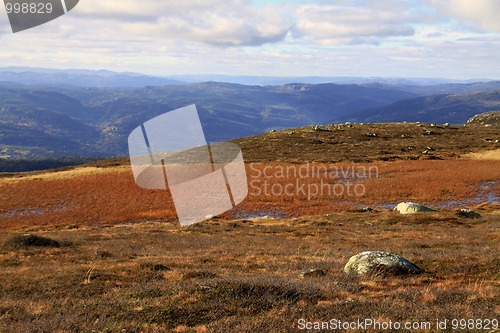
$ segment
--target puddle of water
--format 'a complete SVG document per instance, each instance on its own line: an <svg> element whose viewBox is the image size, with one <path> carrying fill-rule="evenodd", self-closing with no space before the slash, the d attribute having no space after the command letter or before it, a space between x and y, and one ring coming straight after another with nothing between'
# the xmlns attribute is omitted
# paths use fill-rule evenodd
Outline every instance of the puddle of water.
<svg viewBox="0 0 500 333"><path fill-rule="evenodd" d="M260 211L262 212L255 213L241 212L237 212L234 214L237 219L253 219L267 217L279 219L283 219L287 218L287 216L281 212L271 211Z"/></svg>
<svg viewBox="0 0 500 333"><path fill-rule="evenodd" d="M436 202L438 203L428 204L434 208L447 209L451 209L455 208L457 209L465 207L479 204L484 203L500 203L500 193L496 192L495 189L499 181L490 181L492 182L487 182L480 185L478 193L475 197L459 200L451 199L444 201ZM377 208L382 209L392 209L399 203L383 203L376 206Z"/></svg>

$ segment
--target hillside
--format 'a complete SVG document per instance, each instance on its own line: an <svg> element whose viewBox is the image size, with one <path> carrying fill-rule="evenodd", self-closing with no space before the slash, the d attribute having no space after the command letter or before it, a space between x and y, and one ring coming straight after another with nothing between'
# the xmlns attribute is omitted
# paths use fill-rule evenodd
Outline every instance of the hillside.
<svg viewBox="0 0 500 333"><path fill-rule="evenodd" d="M452 126L417 123L380 123L376 124L326 125L317 127L312 126L269 133L259 136L233 140L242 147L245 159L250 162L292 162L296 163L315 162L335 163L340 162L363 162L405 160L428 159L442 159L457 158L468 153L500 149L500 134L496 127L478 127Z"/></svg>
<svg viewBox="0 0 500 333"><path fill-rule="evenodd" d="M475 115L475 116L470 119L466 122L466 126L481 126L490 127L488 126L496 127L500 127L500 111L492 111L494 112L489 112Z"/></svg>
<svg viewBox="0 0 500 333"><path fill-rule="evenodd" d="M477 92L465 94L437 95L417 98L400 101L387 106L377 108L373 108L354 113L346 118L346 120L357 122L376 122L399 121L439 123L463 124L469 119L477 114L500 109L500 89L483 92Z"/></svg>

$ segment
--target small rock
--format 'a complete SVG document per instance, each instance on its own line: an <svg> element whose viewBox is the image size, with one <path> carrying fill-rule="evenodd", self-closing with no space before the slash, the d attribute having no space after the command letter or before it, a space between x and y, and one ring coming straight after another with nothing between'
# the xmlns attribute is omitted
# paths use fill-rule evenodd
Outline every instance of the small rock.
<svg viewBox="0 0 500 333"><path fill-rule="evenodd" d="M326 274L323 270L319 269L312 269L301 273L299 276L299 278L317 277L325 276Z"/></svg>
<svg viewBox="0 0 500 333"><path fill-rule="evenodd" d="M444 126L445 127L450 127L450 124L449 123L445 123Z"/></svg>
<svg viewBox="0 0 500 333"><path fill-rule="evenodd" d="M427 152L429 151L425 150L421 152L423 153L422 154L426 155L429 153Z"/></svg>
<svg viewBox="0 0 500 333"><path fill-rule="evenodd" d="M461 216L474 219L483 217L480 214L469 209L462 209L457 213Z"/></svg>
<svg viewBox="0 0 500 333"><path fill-rule="evenodd" d="M370 207L364 207L358 210L360 212L372 212L374 209Z"/></svg>
<svg viewBox="0 0 500 333"><path fill-rule="evenodd" d="M363 275L404 275L419 274L423 271L415 265L404 258L391 253L378 251L368 251L357 254L351 257L344 268L344 272L348 274Z"/></svg>
<svg viewBox="0 0 500 333"><path fill-rule="evenodd" d="M215 215L210 214L206 216L205 215L205 220L208 220L216 218L215 217Z"/></svg>
<svg viewBox="0 0 500 333"><path fill-rule="evenodd" d="M273 129L273 130L270 131L270 133L276 133L277 131Z"/></svg>
<svg viewBox="0 0 500 333"><path fill-rule="evenodd" d="M367 133L367 136L370 137L377 137L377 134L375 133Z"/></svg>
<svg viewBox="0 0 500 333"><path fill-rule="evenodd" d="M435 212L436 210L430 208L416 203L410 202L402 202L397 205L393 210L393 211L397 211L402 214L411 214L421 212Z"/></svg>

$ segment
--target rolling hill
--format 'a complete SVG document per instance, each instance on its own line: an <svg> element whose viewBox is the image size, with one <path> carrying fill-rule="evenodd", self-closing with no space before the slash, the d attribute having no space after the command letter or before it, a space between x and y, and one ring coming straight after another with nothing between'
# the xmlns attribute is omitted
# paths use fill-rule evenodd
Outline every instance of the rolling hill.
<svg viewBox="0 0 500 333"><path fill-rule="evenodd" d="M450 95L444 94L437 95L404 100L382 107L369 109L354 113L345 120L356 122L401 122L403 121L416 122L463 124L469 119L477 114L500 109L500 89L483 92L478 92L466 94L454 94Z"/></svg>

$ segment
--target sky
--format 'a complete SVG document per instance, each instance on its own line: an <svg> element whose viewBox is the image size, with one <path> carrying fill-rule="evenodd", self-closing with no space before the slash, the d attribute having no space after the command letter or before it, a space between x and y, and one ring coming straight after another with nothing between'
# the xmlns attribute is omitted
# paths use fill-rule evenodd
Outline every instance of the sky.
<svg viewBox="0 0 500 333"><path fill-rule="evenodd" d="M68 69L104 69L121 72L135 72L163 76L187 74L206 74L276 76L296 77L300 76L413 77L437 77L453 79L500 79L500 1L496 0L331 0L274 0L270 1L260 0L80 0L79 4L67 14L44 25L13 34L11 30L5 9L0 7L0 66L23 66Z"/></svg>

